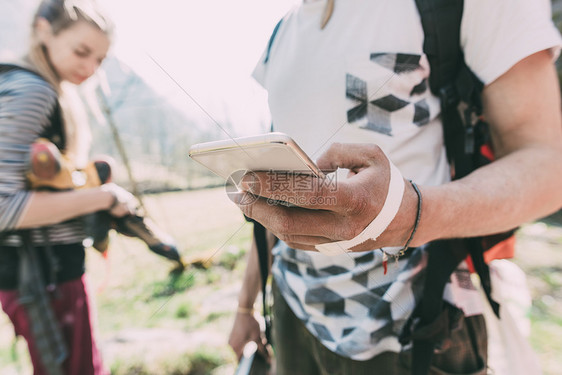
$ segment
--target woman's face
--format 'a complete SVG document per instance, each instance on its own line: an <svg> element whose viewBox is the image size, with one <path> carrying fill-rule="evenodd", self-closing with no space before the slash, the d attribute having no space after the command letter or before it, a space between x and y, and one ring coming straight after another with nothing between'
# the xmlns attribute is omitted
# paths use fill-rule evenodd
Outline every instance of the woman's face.
<svg viewBox="0 0 562 375"><path fill-rule="evenodd" d="M47 50L49 59L61 81L68 81L74 84L80 84L93 75L102 62L106 55L110 45L110 40L106 34L94 26L84 21L79 21L70 27L61 31L55 35L51 34L43 40Z"/></svg>

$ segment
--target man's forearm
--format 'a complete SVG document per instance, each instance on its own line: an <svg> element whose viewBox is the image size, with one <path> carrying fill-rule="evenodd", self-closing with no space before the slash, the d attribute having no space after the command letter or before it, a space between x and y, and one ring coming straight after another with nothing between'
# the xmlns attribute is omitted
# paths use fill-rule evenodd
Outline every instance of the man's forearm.
<svg viewBox="0 0 562 375"><path fill-rule="evenodd" d="M525 58L496 80L483 89L484 116L489 123L495 152L498 159L492 163L455 182L434 188L426 188L423 192L427 204L418 239L424 242L435 238L473 236L495 233L511 229L521 224L547 215L562 207L562 125L560 103L560 91L550 52L546 50Z"/></svg>
<svg viewBox="0 0 562 375"><path fill-rule="evenodd" d="M434 239L463 237L492 234L512 229L523 223L548 215L562 206L562 163L562 151L558 148L530 148L516 151L476 171L464 178L438 187L423 187L424 207L419 229L413 244L421 244Z"/></svg>

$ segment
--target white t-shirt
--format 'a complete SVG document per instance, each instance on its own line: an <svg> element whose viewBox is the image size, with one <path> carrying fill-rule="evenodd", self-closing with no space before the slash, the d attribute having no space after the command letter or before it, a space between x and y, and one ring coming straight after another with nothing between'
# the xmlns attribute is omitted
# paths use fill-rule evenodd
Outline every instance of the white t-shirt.
<svg viewBox="0 0 562 375"><path fill-rule="evenodd" d="M313 158L317 158L334 142L357 143L375 143L381 147L405 177L423 185L437 185L449 181L449 168L444 151L439 100L428 91L429 64L423 53L423 30L414 0L337 0L333 14L325 29L320 30L320 22L326 0L301 4L286 16L276 35L266 63L264 56L254 71L254 77L267 89L274 129L288 134ZM282 242L275 249L274 277L289 305L306 326L326 347L343 356L363 361L383 351L400 351L397 336L420 296L426 254L419 248L409 257L389 266L387 274L383 275L381 251L373 251L328 257L321 254L290 249ZM461 32L461 45L468 65L485 84L489 84L526 56L548 48L557 56L561 42L560 35L550 20L549 2L533 0L465 0ZM452 276L444 297L469 315L481 313L480 298L471 283L469 274L464 265Z"/></svg>

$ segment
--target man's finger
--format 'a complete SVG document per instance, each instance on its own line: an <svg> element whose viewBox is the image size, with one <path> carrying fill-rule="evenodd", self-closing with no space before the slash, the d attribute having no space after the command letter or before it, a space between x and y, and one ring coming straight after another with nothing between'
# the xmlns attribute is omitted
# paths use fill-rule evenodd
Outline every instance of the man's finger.
<svg viewBox="0 0 562 375"><path fill-rule="evenodd" d="M310 236L315 236L336 239L347 239L349 234L345 233L345 227L340 224L338 217L329 211L321 210L310 210L298 207L288 207L277 204L272 204L263 198L259 198L252 203L245 205L237 203L242 212L247 216L259 222L274 233L278 237L301 235Z"/></svg>
<svg viewBox="0 0 562 375"><path fill-rule="evenodd" d="M271 204L279 201L285 204L315 210L346 211L351 204L354 197L351 191L346 185L345 181L338 182L335 174L328 175L324 178L320 178L301 173L277 172L253 172L246 175L242 180L241 185L243 189L253 194L269 199Z"/></svg>
<svg viewBox="0 0 562 375"><path fill-rule="evenodd" d="M283 235L279 234L279 239L286 243L296 243L313 247L314 245L333 242L334 241L325 237L317 236L295 235Z"/></svg>
<svg viewBox="0 0 562 375"><path fill-rule="evenodd" d="M377 145L371 144L351 144L333 143L325 153L323 153L317 161L317 166L322 170L335 170L338 168L343 168L356 171L367 168L377 162L387 159L382 150Z"/></svg>

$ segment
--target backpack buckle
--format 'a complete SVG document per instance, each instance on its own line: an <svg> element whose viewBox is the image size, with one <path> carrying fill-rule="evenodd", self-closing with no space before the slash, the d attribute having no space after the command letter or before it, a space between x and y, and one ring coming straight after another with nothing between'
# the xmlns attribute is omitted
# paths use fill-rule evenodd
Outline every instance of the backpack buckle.
<svg viewBox="0 0 562 375"><path fill-rule="evenodd" d="M458 93L453 84L448 84L440 88L439 93L439 98L441 102L441 108L449 108L455 106L459 101L459 97Z"/></svg>
<svg viewBox="0 0 562 375"><path fill-rule="evenodd" d="M478 122L479 121L477 108L473 106L468 106L466 103L462 102L459 105L459 110L461 113L461 117L463 122L465 134L464 137L465 140L464 149L465 154L473 154L475 151L475 141L476 133L475 129ZM461 104L463 105L464 109L462 109Z"/></svg>

